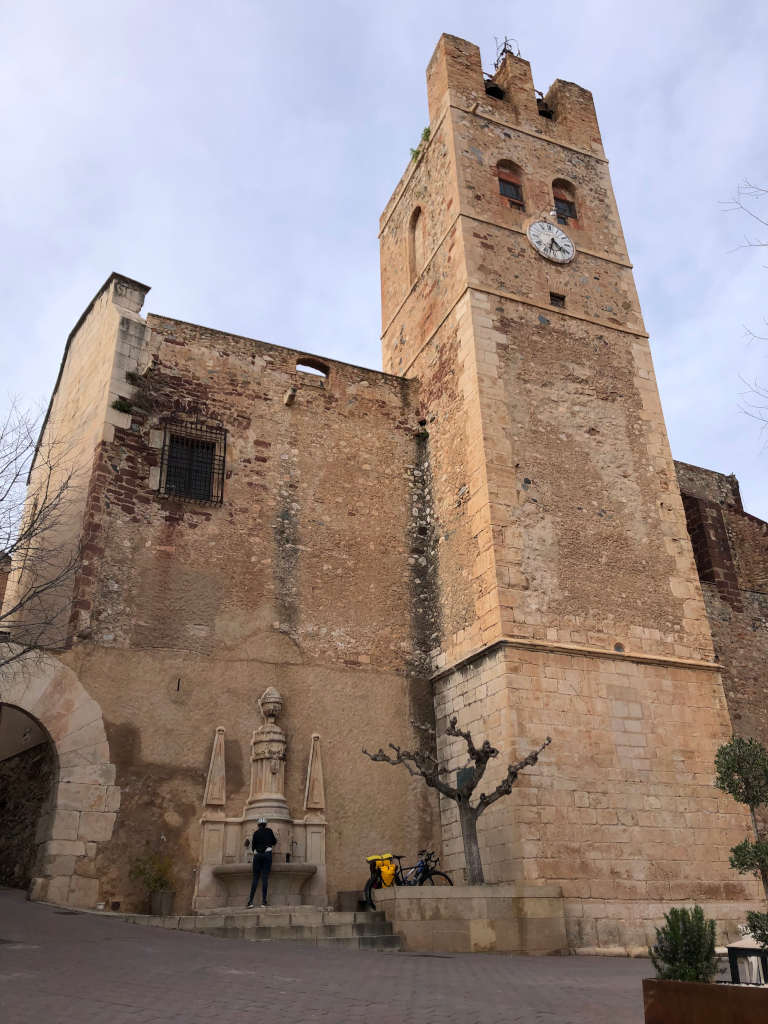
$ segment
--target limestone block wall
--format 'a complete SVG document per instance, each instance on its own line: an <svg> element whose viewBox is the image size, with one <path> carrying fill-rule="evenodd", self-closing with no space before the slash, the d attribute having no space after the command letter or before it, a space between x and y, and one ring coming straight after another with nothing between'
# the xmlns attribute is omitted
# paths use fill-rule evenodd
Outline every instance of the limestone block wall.
<svg viewBox="0 0 768 1024"><path fill-rule="evenodd" d="M327 802L329 892L357 887L365 878L364 856L384 846L410 850L439 840L431 795L406 775L365 760L360 748L416 741L410 723L432 718L431 694L423 672L430 638L418 606L426 577L421 554L425 516L417 383L329 361L325 378L296 369L305 354L151 315L152 364L130 366L129 412L99 449L88 497L85 527L86 559L74 599L80 614L78 641L66 658L102 705L123 802L113 844L97 860L105 894L137 905L141 893L126 879L130 862L149 844L165 842L175 858L179 907L189 905L198 858L201 803L214 729L223 725L227 738L227 813L239 814L248 794L250 732L261 722L256 699L272 684L285 700L284 725L288 741L286 792L292 815L302 815L306 766L313 732L321 735ZM224 496L221 505L189 502L159 492L164 427L179 420L223 425L227 432Z"/></svg>
<svg viewBox="0 0 768 1024"><path fill-rule="evenodd" d="M480 841L486 875L490 882L514 880L562 885L570 947L581 951L599 947L646 948L670 904L697 901L720 921L721 936L735 937L748 905L758 906L758 884L733 872L728 863L729 848L745 836L749 821L744 809L712 787L714 753L731 731L718 672L705 665L685 667L658 659L579 653L549 645L509 641L435 680L438 734L453 713L478 743L487 737L502 752L488 771L486 790L494 786L507 767L551 735L552 741L536 766L523 772L511 795L495 803L479 820ZM462 842L453 803L443 800L444 862L457 873L463 866ZM451 769L464 764L463 744L443 737L439 749Z"/></svg>

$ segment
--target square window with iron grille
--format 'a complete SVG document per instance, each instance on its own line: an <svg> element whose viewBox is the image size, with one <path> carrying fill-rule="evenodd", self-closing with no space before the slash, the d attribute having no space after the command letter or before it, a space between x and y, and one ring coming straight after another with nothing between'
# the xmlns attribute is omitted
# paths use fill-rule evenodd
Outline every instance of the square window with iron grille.
<svg viewBox="0 0 768 1024"><path fill-rule="evenodd" d="M553 307L560 308L565 308L565 296L558 293L550 292L550 303Z"/></svg>
<svg viewBox="0 0 768 1024"><path fill-rule="evenodd" d="M555 205L556 216L558 223L567 225L570 218L572 221L577 219L575 204L571 201L566 199L555 197L554 201Z"/></svg>
<svg viewBox="0 0 768 1024"><path fill-rule="evenodd" d="M501 195L508 199L510 207L524 208L522 188L520 184L511 180L499 176L499 190Z"/></svg>
<svg viewBox="0 0 768 1024"><path fill-rule="evenodd" d="M160 491L167 495L207 503L221 503L223 499L223 484L226 449L226 432L225 428L183 423L166 424L162 454Z"/></svg>

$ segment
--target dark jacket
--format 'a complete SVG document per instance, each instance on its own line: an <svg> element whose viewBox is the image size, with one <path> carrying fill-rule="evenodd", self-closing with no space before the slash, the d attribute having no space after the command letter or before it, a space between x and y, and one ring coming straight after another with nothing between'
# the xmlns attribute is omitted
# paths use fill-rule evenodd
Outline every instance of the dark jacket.
<svg viewBox="0 0 768 1024"><path fill-rule="evenodd" d="M251 846L253 853L264 853L268 847L274 847L278 841L270 828L266 827L265 828L256 830L253 834Z"/></svg>

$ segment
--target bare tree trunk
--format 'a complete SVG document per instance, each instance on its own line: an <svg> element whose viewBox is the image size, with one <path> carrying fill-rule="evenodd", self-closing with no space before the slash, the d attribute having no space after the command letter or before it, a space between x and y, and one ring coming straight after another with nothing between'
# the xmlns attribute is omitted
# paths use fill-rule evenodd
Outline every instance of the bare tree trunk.
<svg viewBox="0 0 768 1024"><path fill-rule="evenodd" d="M477 816L476 809L470 806L468 801L457 801L463 841L466 869L467 884L474 885L484 884L484 875L480 853L477 832Z"/></svg>

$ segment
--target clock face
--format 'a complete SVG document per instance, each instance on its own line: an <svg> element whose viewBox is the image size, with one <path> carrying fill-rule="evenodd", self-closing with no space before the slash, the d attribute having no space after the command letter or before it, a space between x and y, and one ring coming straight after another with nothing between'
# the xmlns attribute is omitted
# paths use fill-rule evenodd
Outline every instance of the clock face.
<svg viewBox="0 0 768 1024"><path fill-rule="evenodd" d="M540 255L554 262L562 264L570 262L575 257L575 246L569 237L557 226L545 221L535 221L528 227L527 235L532 245Z"/></svg>

